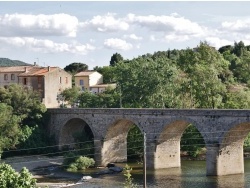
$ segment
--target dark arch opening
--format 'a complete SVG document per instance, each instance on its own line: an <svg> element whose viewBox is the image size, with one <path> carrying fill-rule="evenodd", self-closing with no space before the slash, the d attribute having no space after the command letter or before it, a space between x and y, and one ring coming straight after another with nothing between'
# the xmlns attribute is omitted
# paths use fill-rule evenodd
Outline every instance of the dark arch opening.
<svg viewBox="0 0 250 188"><path fill-rule="evenodd" d="M201 134L195 126L191 124L189 124L183 133L181 139L181 156L183 156L187 155L188 157L195 158L201 155L204 156L205 154L205 142ZM202 158L204 158L203 156Z"/></svg>
<svg viewBox="0 0 250 188"><path fill-rule="evenodd" d="M61 150L66 151L74 151L75 154L88 156L93 158L94 154L94 136L92 131L88 124L83 120L79 118L75 118L70 120L63 126L63 127L61 131L60 142L59 142L61 146Z"/></svg>
<svg viewBox="0 0 250 188"><path fill-rule="evenodd" d="M143 135L140 129L136 125L132 125L128 132L127 139L127 160L128 162L132 162L137 161L142 162L143 158L143 142L144 140Z"/></svg>

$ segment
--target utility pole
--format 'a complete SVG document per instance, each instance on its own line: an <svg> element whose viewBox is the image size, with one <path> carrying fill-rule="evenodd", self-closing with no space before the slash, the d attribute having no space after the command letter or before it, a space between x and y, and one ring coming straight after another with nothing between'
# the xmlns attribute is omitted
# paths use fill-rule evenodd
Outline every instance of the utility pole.
<svg viewBox="0 0 250 188"><path fill-rule="evenodd" d="M144 188L148 187L146 185L146 173L147 175L146 168L146 134L144 131L144 153L143 157L144 155L143 160L143 188Z"/></svg>

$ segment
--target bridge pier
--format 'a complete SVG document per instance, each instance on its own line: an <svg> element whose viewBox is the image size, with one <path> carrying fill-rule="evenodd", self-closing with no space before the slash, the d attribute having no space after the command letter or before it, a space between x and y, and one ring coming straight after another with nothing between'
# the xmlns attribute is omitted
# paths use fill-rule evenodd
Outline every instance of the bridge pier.
<svg viewBox="0 0 250 188"><path fill-rule="evenodd" d="M94 149L95 147L94 151L94 155L95 165L98 166L102 166L102 154L101 156L102 149L102 145L103 145L101 140L99 140L95 139L94 142Z"/></svg>
<svg viewBox="0 0 250 188"><path fill-rule="evenodd" d="M161 169L168 168L179 167L181 166L180 153L180 141L174 140L168 140L164 142L156 145L154 160L155 161L154 168L155 169Z"/></svg>
<svg viewBox="0 0 250 188"><path fill-rule="evenodd" d="M213 145L207 146L206 161L207 176L218 176L222 175L239 174L244 173L244 165L243 150L243 146L241 145L220 147L217 143Z"/></svg>

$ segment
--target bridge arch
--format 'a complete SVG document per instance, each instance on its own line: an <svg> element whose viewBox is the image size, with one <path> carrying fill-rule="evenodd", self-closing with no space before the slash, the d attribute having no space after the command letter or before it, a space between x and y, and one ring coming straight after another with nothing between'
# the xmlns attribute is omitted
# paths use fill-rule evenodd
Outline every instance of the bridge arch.
<svg viewBox="0 0 250 188"><path fill-rule="evenodd" d="M165 121L163 126L159 133L155 137L156 144L155 155L155 163L154 165L156 169L164 168L179 167L181 166L180 149L180 144L182 136L187 127L191 124L200 132L204 140L203 132L204 132L199 124L195 121L191 119L187 118L179 117L181 118L175 117Z"/></svg>
<svg viewBox="0 0 250 188"><path fill-rule="evenodd" d="M127 136L130 129L131 129L133 125L137 126L140 130L142 133L142 129L138 126L138 122L137 122L130 119L122 118L116 120L107 127L106 131L103 135L103 139L102 156L102 165L104 165L104 167L107 163L114 162L123 162L127 161Z"/></svg>
<svg viewBox="0 0 250 188"><path fill-rule="evenodd" d="M219 166L218 171L218 175L223 174L226 172L226 174L231 174L244 173L244 158L243 147L245 138L246 138L250 131L250 122L247 122L243 120L239 121L236 121L230 124L229 125L227 130L223 130L220 139L220 141L218 149L218 164Z"/></svg>
<svg viewBox="0 0 250 188"><path fill-rule="evenodd" d="M63 147L70 148L74 148L75 146L74 135L84 133L82 132L87 131L86 134L89 137L94 139L95 135L95 132L94 132L92 127L82 118L76 117L71 117L66 120L64 124L62 124L61 128L59 131L59 149L63 149Z"/></svg>

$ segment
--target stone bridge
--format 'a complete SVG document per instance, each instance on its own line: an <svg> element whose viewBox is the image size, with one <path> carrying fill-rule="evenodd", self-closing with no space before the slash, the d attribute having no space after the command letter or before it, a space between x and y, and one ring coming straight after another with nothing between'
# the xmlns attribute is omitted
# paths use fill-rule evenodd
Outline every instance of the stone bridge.
<svg viewBox="0 0 250 188"><path fill-rule="evenodd" d="M180 142L182 134L189 124L194 125L199 131L203 137L206 147L206 167L207 175L223 175L244 173L243 143L250 130L250 110L220 110L198 109L186 109L184 110L172 109L89 109L73 108L75 109L49 109L50 115L49 133L55 136L58 145L61 146L74 142L71 134L82 131L85 126L89 127L93 133L95 153L95 160L98 165L105 165L110 162L123 162L127 160L127 134L132 125L138 126L142 133L146 133L147 163L147 168L156 169L165 168L180 167L181 163L180 156Z"/></svg>

